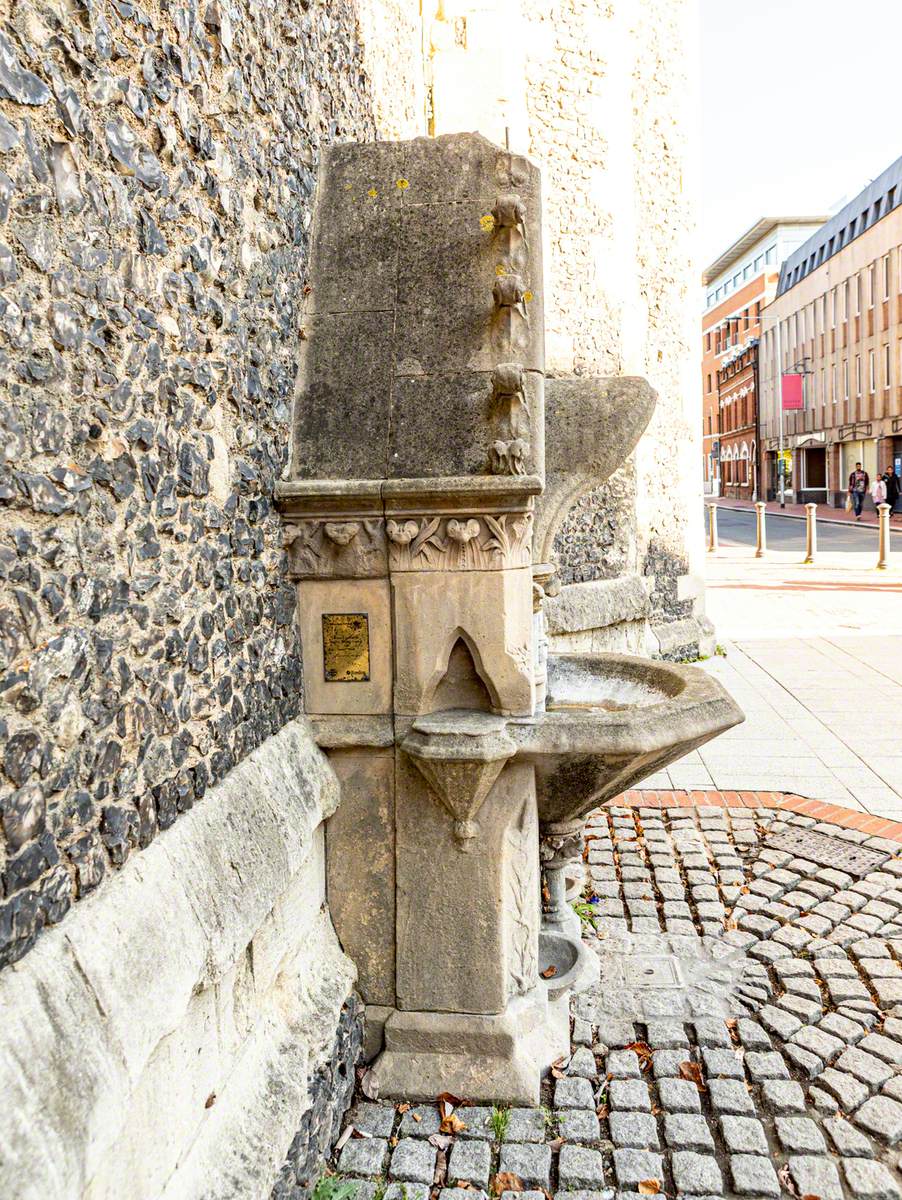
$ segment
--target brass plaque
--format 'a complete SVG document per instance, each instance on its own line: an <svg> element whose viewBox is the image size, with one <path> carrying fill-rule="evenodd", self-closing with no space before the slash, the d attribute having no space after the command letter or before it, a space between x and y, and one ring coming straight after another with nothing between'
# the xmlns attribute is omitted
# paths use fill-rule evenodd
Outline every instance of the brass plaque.
<svg viewBox="0 0 902 1200"><path fill-rule="evenodd" d="M370 680L370 662L367 614L340 614L322 614L324 676L325 682L362 682Z"/></svg>

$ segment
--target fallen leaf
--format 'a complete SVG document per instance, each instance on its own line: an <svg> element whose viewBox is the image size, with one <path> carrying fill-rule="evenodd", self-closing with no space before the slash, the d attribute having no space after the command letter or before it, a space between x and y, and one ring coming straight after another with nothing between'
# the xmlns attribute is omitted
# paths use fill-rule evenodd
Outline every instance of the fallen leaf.
<svg viewBox="0 0 902 1200"><path fill-rule="evenodd" d="M640 1069L645 1071L651 1068L653 1064L653 1052L650 1046L644 1042L637 1041L629 1044L626 1048L635 1052L639 1059Z"/></svg>
<svg viewBox="0 0 902 1200"><path fill-rule="evenodd" d="M445 1150L451 1145L453 1139L448 1135L440 1133L431 1135L428 1139L429 1143L438 1149Z"/></svg>
<svg viewBox="0 0 902 1200"><path fill-rule="evenodd" d="M457 1134L468 1128L467 1125L453 1112L442 1118L440 1125L440 1132L444 1134Z"/></svg>
<svg viewBox="0 0 902 1200"><path fill-rule="evenodd" d="M679 1064L679 1070L681 1078L695 1083L699 1092L705 1092L706 1088L704 1084L700 1064L689 1061L685 1061Z"/></svg>
<svg viewBox="0 0 902 1200"><path fill-rule="evenodd" d="M607 1105L599 1105L596 1110L596 1114L599 1119L606 1119L608 1116L608 1109Z"/></svg>
<svg viewBox="0 0 902 1200"><path fill-rule="evenodd" d="M543 979L549 979L553 977L557 974L557 969L555 965L551 965L540 973Z"/></svg>
<svg viewBox="0 0 902 1200"><path fill-rule="evenodd" d="M212 1092L207 1098L204 1105L205 1109L209 1109L215 1104L216 1100L216 1093Z"/></svg>
<svg viewBox="0 0 902 1200"><path fill-rule="evenodd" d="M559 1137L547 1143L549 1147L553 1152L559 1150L564 1143L564 1137Z"/></svg>
<svg viewBox="0 0 902 1200"><path fill-rule="evenodd" d="M406 1102L401 1104L397 1108L397 1112L401 1114L406 1113L411 1107L410 1103Z"/></svg>
<svg viewBox="0 0 902 1200"><path fill-rule="evenodd" d="M397 1146L399 1139L397 1135L390 1137L389 1140L389 1145L393 1148Z"/></svg>
<svg viewBox="0 0 902 1200"><path fill-rule="evenodd" d="M422 1120L422 1116L416 1113L412 1113L412 1119L419 1124Z"/></svg>
<svg viewBox="0 0 902 1200"><path fill-rule="evenodd" d="M350 1138L354 1132L354 1125L349 1124L342 1133L335 1144L334 1149L335 1153L339 1152Z"/></svg>
<svg viewBox="0 0 902 1200"><path fill-rule="evenodd" d="M499 1172L492 1178L491 1189L492 1195L499 1196L505 1191L520 1192L524 1191L524 1185L522 1179L512 1172Z"/></svg>
<svg viewBox="0 0 902 1200"><path fill-rule="evenodd" d="M454 1108L466 1103L464 1099L449 1092L442 1092L437 1095L436 1102L440 1104L443 1103L449 1104Z"/></svg>
<svg viewBox="0 0 902 1200"><path fill-rule="evenodd" d="M371 1068L363 1072L360 1081L360 1087L363 1094L368 1100L377 1100L379 1097L379 1089L378 1082Z"/></svg>
<svg viewBox="0 0 902 1200"><path fill-rule="evenodd" d="M806 1194L801 1197L801 1200L822 1200L821 1195L810 1194Z"/></svg>
<svg viewBox="0 0 902 1200"><path fill-rule="evenodd" d="M656 1195L660 1190L660 1180L651 1178L639 1181L638 1186L638 1191L640 1195Z"/></svg>

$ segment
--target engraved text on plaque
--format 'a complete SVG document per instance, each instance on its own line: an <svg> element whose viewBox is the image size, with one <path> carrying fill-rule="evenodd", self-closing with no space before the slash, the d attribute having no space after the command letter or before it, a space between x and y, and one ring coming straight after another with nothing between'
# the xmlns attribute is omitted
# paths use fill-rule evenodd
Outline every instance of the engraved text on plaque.
<svg viewBox="0 0 902 1200"><path fill-rule="evenodd" d="M322 614L324 676L325 682L361 682L370 680L368 614L340 614Z"/></svg>

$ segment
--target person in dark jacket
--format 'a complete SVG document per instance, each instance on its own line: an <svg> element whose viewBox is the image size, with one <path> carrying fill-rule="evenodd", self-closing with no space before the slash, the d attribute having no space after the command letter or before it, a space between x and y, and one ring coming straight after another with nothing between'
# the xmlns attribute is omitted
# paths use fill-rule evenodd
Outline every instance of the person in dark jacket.
<svg viewBox="0 0 902 1200"><path fill-rule="evenodd" d="M869 488L870 482L868 473L862 469L862 463L856 462L854 471L850 473L848 489L856 519L861 520L863 502Z"/></svg>
<svg viewBox="0 0 902 1200"><path fill-rule="evenodd" d="M900 495L900 481L899 476L895 474L894 466L891 465L884 474L883 478L886 486L886 501L890 506L890 516L894 514L895 507Z"/></svg>

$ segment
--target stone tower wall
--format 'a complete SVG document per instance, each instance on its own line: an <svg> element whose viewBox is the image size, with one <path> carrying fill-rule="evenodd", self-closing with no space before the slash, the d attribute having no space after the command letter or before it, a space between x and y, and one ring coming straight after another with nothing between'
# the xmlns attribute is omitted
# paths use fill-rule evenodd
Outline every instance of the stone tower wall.
<svg viewBox="0 0 902 1200"><path fill-rule="evenodd" d="M19 3L0 35L0 357L3 466L0 476L0 635L4 707L0 727L0 965L21 956L41 930L196 802L239 761L298 712L300 683L293 592L284 579L280 524L270 499L285 459L318 147L325 139L374 137L373 106L353 7L349 0L318 0L291 8L272 3L137 4L109 2L86 7L83 20L52 4Z"/></svg>
<svg viewBox="0 0 902 1200"><path fill-rule="evenodd" d="M693 285L691 181L694 89L694 3L685 0L446 0L428 38L436 131L472 127L527 154L543 168L546 353L549 372L645 375L660 394L656 415L636 451L609 483L578 502L556 541L564 582L611 581L628 574L643 580L647 592L646 631L639 644L624 625L620 644L675 658L710 649L710 629L703 612L701 494L692 455L699 427L689 318ZM616 624L617 611L609 593L596 607ZM609 628L604 645L615 648L618 635Z"/></svg>

